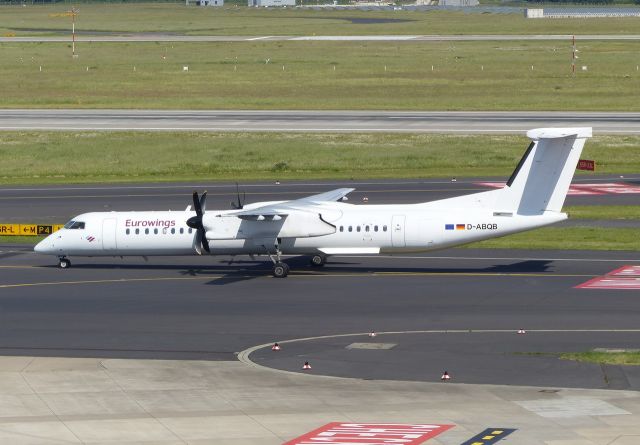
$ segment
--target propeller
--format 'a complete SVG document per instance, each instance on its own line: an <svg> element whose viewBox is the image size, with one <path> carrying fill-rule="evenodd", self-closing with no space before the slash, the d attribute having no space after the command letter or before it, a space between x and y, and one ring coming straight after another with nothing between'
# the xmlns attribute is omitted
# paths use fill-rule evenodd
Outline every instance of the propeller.
<svg viewBox="0 0 640 445"><path fill-rule="evenodd" d="M231 202L231 207L234 209L238 210L243 209L246 197L246 194L247 193L243 192L242 201L240 197L239 186L237 182L236 184L236 185L237 202Z"/></svg>
<svg viewBox="0 0 640 445"><path fill-rule="evenodd" d="M188 219L186 223L188 227L192 228L197 230L196 241L196 251L201 255L201 246L206 252L210 252L210 247L205 235L206 231L203 224L203 216L206 209L206 197L207 191L203 192L201 197L199 199L197 191L193 191L193 202L196 215Z"/></svg>

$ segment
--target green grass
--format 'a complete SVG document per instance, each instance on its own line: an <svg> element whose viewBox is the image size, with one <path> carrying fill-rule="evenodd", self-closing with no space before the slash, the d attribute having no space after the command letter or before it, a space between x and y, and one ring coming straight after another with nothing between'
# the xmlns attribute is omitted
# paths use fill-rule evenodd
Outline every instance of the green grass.
<svg viewBox="0 0 640 445"><path fill-rule="evenodd" d="M188 43L82 43L77 46L79 58L73 61L68 43L0 43L0 76L1 106L6 108L128 108L195 109L285 109L414 110L553 110L639 111L640 72L636 69L640 61L640 42L586 42L580 45L580 64L589 68L572 76L570 70L570 42L278 42L253 41L249 42Z"/></svg>
<svg viewBox="0 0 640 445"><path fill-rule="evenodd" d="M640 229L628 228L582 227L549 227L479 242L464 246L470 248L533 249L570 250L602 250L606 251L615 250L636 251L640 250Z"/></svg>
<svg viewBox="0 0 640 445"><path fill-rule="evenodd" d="M0 235L0 244L23 244L34 245L38 242L44 239L44 236L10 236Z"/></svg>
<svg viewBox="0 0 640 445"><path fill-rule="evenodd" d="M637 18L623 18L590 20L588 28L583 20L569 19L537 20L525 19L522 14L469 13L448 11L413 12L405 11L317 11L292 8L275 8L263 9L230 6L223 8L186 7L182 4L158 3L145 3L125 4L79 4L79 14L76 20L76 31L125 32L158 32L199 35L239 35L243 36L288 35L439 34L594 34L606 33L615 34L637 34ZM58 16L71 8L72 4L63 3L51 5L0 6L0 34L13 33L19 36L28 35L69 33L71 26L71 18ZM353 19L393 19L388 23L363 23Z"/></svg>
<svg viewBox="0 0 640 445"><path fill-rule="evenodd" d="M567 212L571 219L584 219L607 220L636 220L640 219L640 205L636 206L569 206L564 208L563 211Z"/></svg>
<svg viewBox="0 0 640 445"><path fill-rule="evenodd" d="M202 180L261 180L318 178L331 179L457 177L509 176L521 157L529 141L525 136L499 135L479 135L469 136L432 134L284 133L94 132L70 132L0 132L0 184L128 182ZM584 157L597 160L600 173L628 173L640 171L640 136L596 136L586 145Z"/></svg>
<svg viewBox="0 0 640 445"><path fill-rule="evenodd" d="M572 353L563 353L559 355L559 358L565 360L572 360L582 362L617 365L640 365L640 352L600 352L588 351L590 352Z"/></svg>

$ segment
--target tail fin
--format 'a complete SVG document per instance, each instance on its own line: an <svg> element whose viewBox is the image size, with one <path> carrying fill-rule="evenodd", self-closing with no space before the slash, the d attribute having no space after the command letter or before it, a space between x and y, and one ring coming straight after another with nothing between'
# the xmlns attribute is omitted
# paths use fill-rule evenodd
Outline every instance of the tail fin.
<svg viewBox="0 0 640 445"><path fill-rule="evenodd" d="M546 211L561 212L562 207L583 148L586 138L592 137L592 127L581 127L577 128L548 128L534 129L527 132L527 136L533 140L508 181L497 201L497 210L501 212L509 212L524 215L538 215Z"/></svg>

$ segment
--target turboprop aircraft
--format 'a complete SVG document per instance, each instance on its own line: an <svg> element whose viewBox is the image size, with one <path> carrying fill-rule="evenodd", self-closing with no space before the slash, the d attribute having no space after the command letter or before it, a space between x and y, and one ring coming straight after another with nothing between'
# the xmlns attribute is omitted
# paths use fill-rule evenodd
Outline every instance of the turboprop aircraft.
<svg viewBox="0 0 640 445"><path fill-rule="evenodd" d="M356 205L344 202L344 197L355 189L342 188L296 200L265 202L243 205L240 201L229 210L206 210L206 194L193 193L193 211L189 207L184 211L96 212L79 215L35 246L35 253L57 255L61 269L71 266L69 256L134 256L211 254L216 255L267 255L273 263L273 276L280 278L288 276L289 266L281 260L281 255L309 255L313 266L322 266L330 255L421 252L445 248L533 229L565 220L567 216L561 210L585 142L592 134L592 128L545 128L530 130L527 134L532 141L504 188L429 202L404 205Z"/></svg>

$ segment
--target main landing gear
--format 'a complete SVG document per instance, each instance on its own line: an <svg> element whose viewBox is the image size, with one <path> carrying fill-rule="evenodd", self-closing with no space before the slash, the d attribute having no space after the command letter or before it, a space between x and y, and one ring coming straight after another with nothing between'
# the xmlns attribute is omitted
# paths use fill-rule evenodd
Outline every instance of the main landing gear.
<svg viewBox="0 0 640 445"><path fill-rule="evenodd" d="M275 258L271 253L267 253L272 262L274 263L272 273L275 278L284 278L288 276L290 269L288 265L281 260L281 252L279 248L279 238L275 244L275 254L276 252ZM265 249L268 250L265 245Z"/></svg>
<svg viewBox="0 0 640 445"><path fill-rule="evenodd" d="M288 265L286 263L282 262L276 262L273 267L273 271L272 272L274 277L279 278L283 278L287 277L288 274L290 269Z"/></svg>
<svg viewBox="0 0 640 445"><path fill-rule="evenodd" d="M71 266L71 262L68 258L64 257L59 257L59 262L58 264L59 268L64 269L68 268Z"/></svg>
<svg viewBox="0 0 640 445"><path fill-rule="evenodd" d="M328 258L324 255L316 254L311 257L310 262L311 266L314 267L321 267L325 265Z"/></svg>

